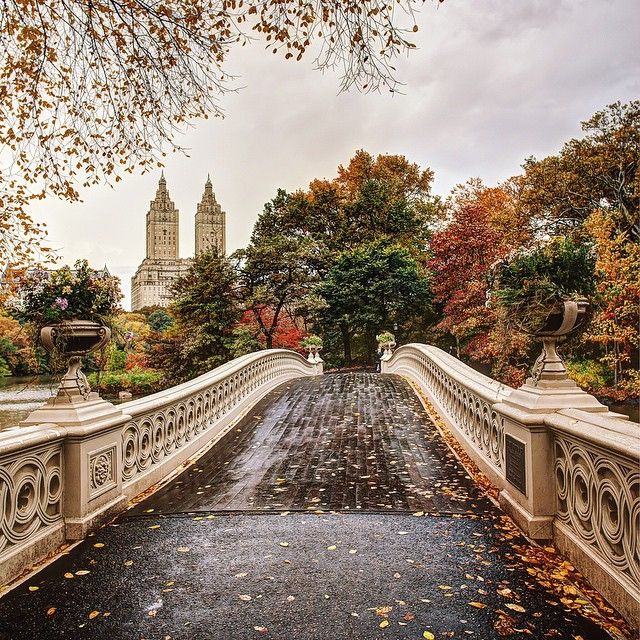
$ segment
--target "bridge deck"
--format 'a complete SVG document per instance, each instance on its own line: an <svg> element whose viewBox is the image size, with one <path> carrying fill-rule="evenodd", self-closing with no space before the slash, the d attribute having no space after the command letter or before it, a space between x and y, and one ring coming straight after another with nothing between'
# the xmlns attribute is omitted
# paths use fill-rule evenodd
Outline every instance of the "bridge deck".
<svg viewBox="0 0 640 640"><path fill-rule="evenodd" d="M212 449L176 480L149 498L136 512L151 508L162 513L219 510L276 509L287 510L317 508L328 510L342 509L423 511L449 513L481 513L490 511L491 505L480 493L431 423L420 401L407 382L399 377L360 373L309 378L289 383L268 396L230 433L223 446Z"/></svg>
<svg viewBox="0 0 640 640"><path fill-rule="evenodd" d="M281 640L400 638L462 638L535 637L597 640L610 637L531 576L531 566L524 561L529 543L505 530L502 513L477 489L439 436L408 384L395 376L349 374L293 381L270 394L229 435L223 444L207 453L175 480L0 599L0 638L10 640L76 637L96 639L201 639L240 640L263 637Z"/></svg>

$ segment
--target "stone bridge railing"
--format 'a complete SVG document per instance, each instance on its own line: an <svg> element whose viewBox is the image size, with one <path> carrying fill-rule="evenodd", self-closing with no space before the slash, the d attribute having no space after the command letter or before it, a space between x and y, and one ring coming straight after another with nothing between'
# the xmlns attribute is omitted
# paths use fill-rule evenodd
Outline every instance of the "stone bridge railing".
<svg viewBox="0 0 640 640"><path fill-rule="evenodd" d="M402 374L417 385L477 465L500 490L500 504L526 533L534 539L551 540L610 602L638 629L640 620L640 425L609 411L568 382L538 389L531 380L517 391L479 373L452 356L433 346L411 344L399 348L383 365L383 372ZM589 410L571 408L572 403Z"/></svg>
<svg viewBox="0 0 640 640"><path fill-rule="evenodd" d="M283 350L267 350L241 357L191 381L141 399L115 406L93 395L87 399L56 397L26 419L29 424L0 432L0 586L67 541L80 539L90 530L126 507L130 499L165 478L202 448L221 439L241 415L273 389L289 379L322 373L322 362L311 363L295 352Z"/></svg>

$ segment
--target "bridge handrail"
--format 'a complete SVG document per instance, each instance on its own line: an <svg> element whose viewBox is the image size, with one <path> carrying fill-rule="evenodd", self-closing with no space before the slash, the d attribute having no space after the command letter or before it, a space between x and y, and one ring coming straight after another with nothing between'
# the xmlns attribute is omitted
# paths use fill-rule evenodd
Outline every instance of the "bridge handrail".
<svg viewBox="0 0 640 640"><path fill-rule="evenodd" d="M323 373L321 361L310 362L298 353L281 348L256 352L233 360L201 376L167 390L116 406L93 397L76 413L68 403L57 414L55 407L47 415L59 416L61 424L46 422L0 431L0 586L68 540L80 539L91 529L127 506L128 500L164 478L210 442L223 437L239 417L271 390L289 379ZM34 420L40 420L41 413L35 414Z"/></svg>
<svg viewBox="0 0 640 640"><path fill-rule="evenodd" d="M122 404L120 408L129 418L122 428L122 456L121 475L126 487L136 481L129 493L143 490L147 482L140 484L140 476L148 475L154 467L191 442L204 432L221 431L246 403L245 398L254 397L258 394L264 395L264 388L272 389L278 381L300 375L313 375L317 370L317 366L295 352L283 349L272 349L242 356L223 365L208 373L159 393Z"/></svg>
<svg viewBox="0 0 640 640"><path fill-rule="evenodd" d="M384 372L403 374L413 380L427 392L435 402L440 413L467 443L475 450L494 473L502 475L504 471L504 426L502 418L492 408L493 404L503 401L513 392L512 388L496 381L470 367L453 356L434 346L414 343L399 347L384 365Z"/></svg>
<svg viewBox="0 0 640 640"><path fill-rule="evenodd" d="M519 400L513 390L475 371L449 354L429 345L410 344L399 348L383 365L383 372L402 374L417 383L470 456L500 490L500 504L530 536L541 540L550 539L583 572L596 588L636 626L640 623L640 426L596 404L591 412L575 408L539 409ZM551 391L562 395L561 386ZM568 385L569 394L576 392Z"/></svg>

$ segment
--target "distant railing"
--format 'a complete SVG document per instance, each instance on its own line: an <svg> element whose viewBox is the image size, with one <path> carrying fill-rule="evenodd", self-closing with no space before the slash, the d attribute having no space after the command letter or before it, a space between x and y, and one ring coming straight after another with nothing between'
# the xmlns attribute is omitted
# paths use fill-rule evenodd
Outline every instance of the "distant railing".
<svg viewBox="0 0 640 640"><path fill-rule="evenodd" d="M85 405L69 405L59 414L68 423L25 426L0 432L0 586L67 540L81 538L111 515L126 508L128 500L167 476L202 448L224 436L242 413L248 410L270 391L289 379L322 373L322 361L310 362L293 351L277 349L261 351L238 358L198 378L158 393L114 407L98 398L88 399Z"/></svg>
<svg viewBox="0 0 640 640"><path fill-rule="evenodd" d="M411 344L398 348L382 365L382 372L401 374L416 383L480 469L485 472L500 490L500 503L531 538L553 539L556 544L588 578L637 628L640 620L640 427L594 402L592 412L568 408L541 410L515 399L515 390L475 371L452 356L433 346ZM563 387L551 390L561 399Z"/></svg>
<svg viewBox="0 0 640 640"><path fill-rule="evenodd" d="M179 451L203 433L208 433L238 408L245 406L247 398L261 396L281 380L314 374L318 367L296 353L282 350L272 350L251 354L234 360L200 377L162 392L120 405L121 410L132 418L122 427L122 454L121 475L125 485L143 476L166 459Z"/></svg>

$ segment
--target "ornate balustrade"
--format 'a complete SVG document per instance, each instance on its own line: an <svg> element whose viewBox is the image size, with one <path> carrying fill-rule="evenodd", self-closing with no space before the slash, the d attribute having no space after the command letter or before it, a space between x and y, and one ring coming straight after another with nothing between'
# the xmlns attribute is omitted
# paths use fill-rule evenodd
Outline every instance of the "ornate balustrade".
<svg viewBox="0 0 640 640"><path fill-rule="evenodd" d="M39 556L42 548L47 548L48 543L61 544L64 540L64 526L62 508L63 482L62 478L64 429L28 427L23 429L0 432L0 558L9 574L19 573L24 567L24 557L21 553L26 543L33 548L33 558Z"/></svg>
<svg viewBox="0 0 640 640"><path fill-rule="evenodd" d="M504 447L504 422L502 416L493 409L493 405L509 396L513 389L479 373L456 358L433 346L417 344L409 344L399 348L387 362L383 363L383 372L403 375L413 380L428 395L450 427L471 447L483 469L491 475L494 480L496 476L504 477L505 454Z"/></svg>
<svg viewBox="0 0 640 640"><path fill-rule="evenodd" d="M554 525L558 546L579 565L591 563L605 567L626 591L640 595L640 427L618 418L591 414L577 410L568 410L544 417L544 422L554 434L554 473L557 507ZM593 585L600 589L607 588L596 578Z"/></svg>
<svg viewBox="0 0 640 640"><path fill-rule="evenodd" d="M322 373L322 362L311 363L295 352L283 350L267 350L241 357L191 381L142 399L115 406L96 397L84 400L57 398L30 416L31 422L40 422L44 416L46 423L13 428L0 433L0 586L67 540L79 539L110 516L126 508L129 499L167 476L202 448L221 439L240 416L274 388L289 379Z"/></svg>
<svg viewBox="0 0 640 640"><path fill-rule="evenodd" d="M143 490L144 478L150 475L158 476L157 469L185 448L190 452L201 447L199 443L220 435L221 431L239 411L253 405L255 400L284 380L321 372L317 366L296 353L283 350L271 350L241 357L193 380L160 393L120 405L121 410L131 418L122 426L121 478L130 495Z"/></svg>
<svg viewBox="0 0 640 640"><path fill-rule="evenodd" d="M528 384L516 391L481 374L434 346L411 344L399 348L382 366L382 372L404 375L418 385L474 461L499 488L501 505L531 538L552 539L556 545L636 628L640 621L640 425L629 422L566 383L538 390ZM588 406L590 411L567 408L567 398L581 407Z"/></svg>

